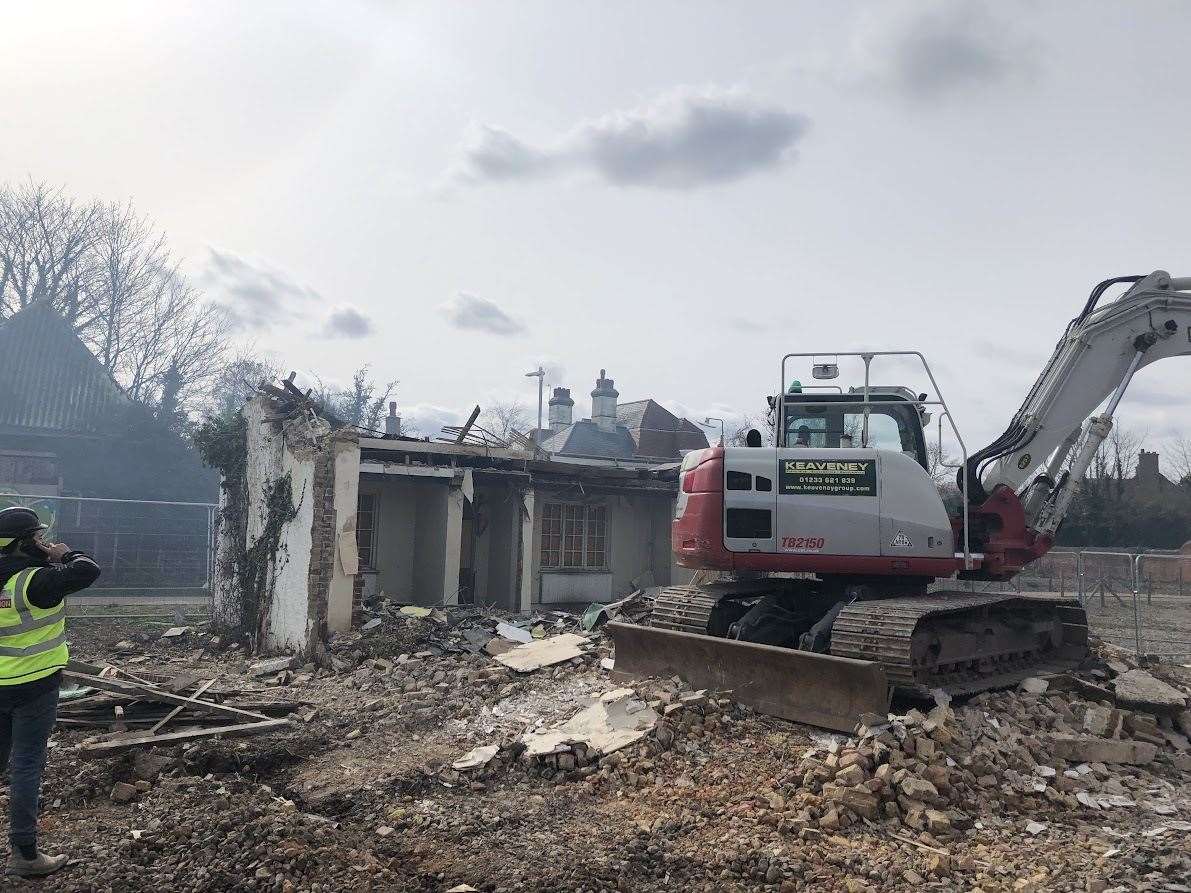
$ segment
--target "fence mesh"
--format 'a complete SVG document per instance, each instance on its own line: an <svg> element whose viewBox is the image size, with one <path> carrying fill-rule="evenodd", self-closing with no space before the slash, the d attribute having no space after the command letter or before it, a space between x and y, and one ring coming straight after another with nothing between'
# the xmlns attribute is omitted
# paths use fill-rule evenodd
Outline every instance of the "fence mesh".
<svg viewBox="0 0 1191 893"><path fill-rule="evenodd" d="M46 537L65 543L94 557L103 572L98 583L73 598L110 598L122 595L141 597L208 597L212 564L214 505L205 504L21 495L0 495L0 508L14 504L25 504L36 510L44 523L51 525Z"/></svg>

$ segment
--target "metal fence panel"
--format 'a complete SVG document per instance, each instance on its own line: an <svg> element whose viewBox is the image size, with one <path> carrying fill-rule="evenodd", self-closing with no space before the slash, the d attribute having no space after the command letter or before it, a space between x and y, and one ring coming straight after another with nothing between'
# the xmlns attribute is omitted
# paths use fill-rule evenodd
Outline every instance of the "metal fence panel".
<svg viewBox="0 0 1191 893"><path fill-rule="evenodd" d="M29 505L50 527L46 537L65 543L94 557L103 572L97 584L74 597L114 598L122 595L141 597L186 597L205 598L209 596L214 548L214 504L4 494L0 496L0 508L16 504Z"/></svg>
<svg viewBox="0 0 1191 893"><path fill-rule="evenodd" d="M1077 598L1085 608L1093 635L1133 652L1155 654L1178 660L1191 659L1191 555L1169 550L1115 550L1091 547L1081 549L1057 548L1024 569L1010 581L939 581L934 588L964 588L974 591L1050 594Z"/></svg>

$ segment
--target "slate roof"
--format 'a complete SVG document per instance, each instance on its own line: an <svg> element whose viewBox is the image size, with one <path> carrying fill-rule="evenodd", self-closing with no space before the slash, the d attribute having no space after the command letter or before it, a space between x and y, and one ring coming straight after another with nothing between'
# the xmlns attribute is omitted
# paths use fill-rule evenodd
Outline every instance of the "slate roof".
<svg viewBox="0 0 1191 893"><path fill-rule="evenodd" d="M678 457L685 450L705 448L709 445L705 433L688 420L679 418L652 399L619 404L617 410L618 422L627 428L634 442L636 455L661 458Z"/></svg>
<svg viewBox="0 0 1191 893"><path fill-rule="evenodd" d="M619 426L612 431L604 431L593 421L584 419L576 422L547 438L541 445L545 451L567 455L607 458L632 458L635 454L635 443L627 428Z"/></svg>
<svg viewBox="0 0 1191 893"><path fill-rule="evenodd" d="M0 377L4 396L0 403L0 430L39 433L94 433L110 428L113 413L129 406L131 402L99 362L76 336L67 322L50 307L35 302L0 324Z"/></svg>

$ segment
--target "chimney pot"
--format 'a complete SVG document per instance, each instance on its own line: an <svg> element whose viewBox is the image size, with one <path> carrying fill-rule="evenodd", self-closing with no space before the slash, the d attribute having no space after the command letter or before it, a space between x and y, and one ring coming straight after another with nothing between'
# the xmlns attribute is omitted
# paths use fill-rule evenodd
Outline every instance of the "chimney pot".
<svg viewBox="0 0 1191 893"><path fill-rule="evenodd" d="M606 370L601 368L595 389L591 392L592 400L592 419L602 430L613 431L617 425L617 398L619 394L614 385L614 381L606 377Z"/></svg>
<svg viewBox="0 0 1191 893"><path fill-rule="evenodd" d="M571 397L569 388L555 387L549 403L549 427L551 431L558 431L572 425L574 401Z"/></svg>

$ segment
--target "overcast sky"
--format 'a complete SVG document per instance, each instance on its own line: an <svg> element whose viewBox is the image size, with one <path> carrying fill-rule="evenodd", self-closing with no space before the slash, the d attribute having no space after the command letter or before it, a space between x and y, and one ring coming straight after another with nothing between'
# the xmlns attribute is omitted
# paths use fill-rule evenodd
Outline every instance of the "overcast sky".
<svg viewBox="0 0 1191 893"><path fill-rule="evenodd" d="M388 3L384 2L104 3L6 3L0 64L0 178L43 177L83 197L131 198L166 230L195 280L235 314L243 336L292 367L343 381L363 361L382 379L398 378L401 410L426 428L494 398L536 403L535 381L522 376L541 360L586 415L597 370L605 366L626 401L650 396L693 416L761 414L785 351L918 348L926 353L971 447L1000 433L1070 318L1099 279L1161 268L1191 276L1191 76L1182 57L1191 11L1187 2L816 3L628 2ZM1140 373L1119 417L1158 444L1180 429L1191 435L1191 360L1171 360ZM898 369L877 378L918 385Z"/></svg>

